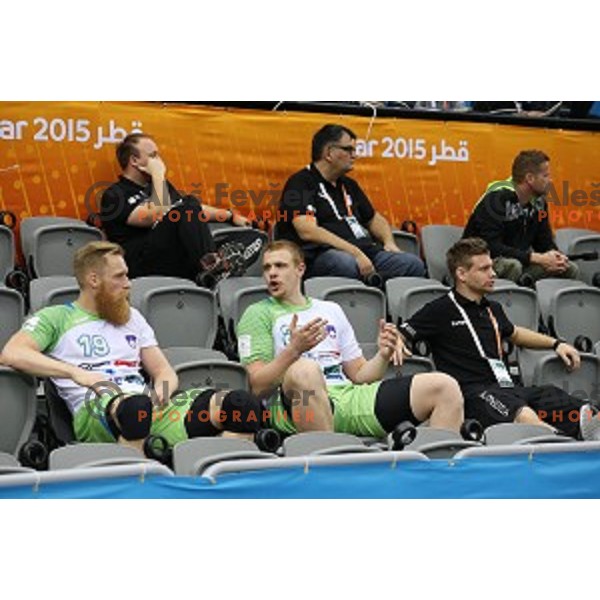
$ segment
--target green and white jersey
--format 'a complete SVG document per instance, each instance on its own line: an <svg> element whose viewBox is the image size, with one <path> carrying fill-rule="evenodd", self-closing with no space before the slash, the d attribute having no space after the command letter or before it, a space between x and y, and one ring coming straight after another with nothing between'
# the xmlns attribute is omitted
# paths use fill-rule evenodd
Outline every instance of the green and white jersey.
<svg viewBox="0 0 600 600"><path fill-rule="evenodd" d="M269 363L290 343L290 324L294 314L298 315L298 329L317 318L321 318L327 321L326 329L329 334L327 338L311 350L303 354L304 357L314 360L320 365L328 386L350 383L343 371L342 364L361 357L362 351L357 341L352 327L340 306L332 302L308 298L305 306L295 306L269 298L248 307L240 320L237 329L239 355L241 363L245 365L258 361Z"/></svg>
<svg viewBox="0 0 600 600"><path fill-rule="evenodd" d="M41 351L48 356L90 371L101 372L106 376L106 381L118 386L123 393L141 393L146 386L140 372L140 353L141 349L158 345L153 331L142 315L132 307L130 319L124 326L115 326L84 310L75 303L44 308L26 320L21 329L32 336ZM73 414L81 407L89 390L78 385L70 379L53 379L59 393L66 402Z"/></svg>

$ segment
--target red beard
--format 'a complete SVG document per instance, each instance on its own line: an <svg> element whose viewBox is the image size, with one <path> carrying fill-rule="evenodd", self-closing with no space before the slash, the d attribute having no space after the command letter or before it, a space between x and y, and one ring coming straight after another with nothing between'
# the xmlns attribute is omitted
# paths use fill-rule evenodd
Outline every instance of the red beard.
<svg viewBox="0 0 600 600"><path fill-rule="evenodd" d="M110 294L102 283L96 295L95 300L98 316L104 320L116 326L121 326L126 324L130 318L129 292L124 292L117 294Z"/></svg>

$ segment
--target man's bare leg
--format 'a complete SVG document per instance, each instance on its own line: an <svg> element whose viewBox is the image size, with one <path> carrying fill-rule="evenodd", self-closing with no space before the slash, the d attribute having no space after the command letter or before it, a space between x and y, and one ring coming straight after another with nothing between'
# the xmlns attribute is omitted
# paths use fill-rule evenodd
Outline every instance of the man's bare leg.
<svg viewBox="0 0 600 600"><path fill-rule="evenodd" d="M411 408L416 418L421 422L428 420L430 427L451 430L459 432L464 419L464 400L459 385L453 378L441 373L428 373L414 376L411 388Z"/></svg>

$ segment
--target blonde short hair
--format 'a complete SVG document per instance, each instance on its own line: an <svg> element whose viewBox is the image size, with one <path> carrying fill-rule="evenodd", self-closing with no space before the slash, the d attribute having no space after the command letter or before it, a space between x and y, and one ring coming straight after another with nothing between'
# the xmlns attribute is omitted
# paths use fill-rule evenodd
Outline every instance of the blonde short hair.
<svg viewBox="0 0 600 600"><path fill-rule="evenodd" d="M106 256L120 256L124 257L124 251L122 247L117 244L105 241L96 241L87 244L76 251L74 259L74 274L81 289L84 285L86 275L92 270L102 270L106 264Z"/></svg>

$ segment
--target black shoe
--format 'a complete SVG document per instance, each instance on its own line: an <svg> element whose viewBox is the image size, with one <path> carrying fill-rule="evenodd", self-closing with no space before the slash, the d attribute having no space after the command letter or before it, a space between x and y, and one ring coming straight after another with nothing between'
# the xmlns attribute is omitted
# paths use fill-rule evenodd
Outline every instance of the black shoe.
<svg viewBox="0 0 600 600"><path fill-rule="evenodd" d="M254 442L260 450L264 452L275 453L281 445L281 436L275 429L261 429L254 434Z"/></svg>
<svg viewBox="0 0 600 600"><path fill-rule="evenodd" d="M196 282L199 286L214 290L219 282L231 276L240 276L245 273L246 267L244 257L244 246L240 243L225 243L215 252L206 254L200 261L200 273L196 279Z"/></svg>

